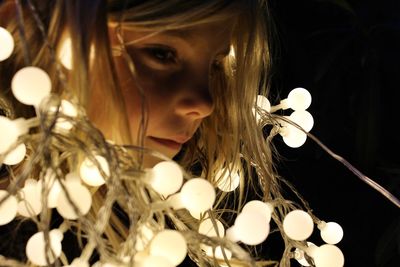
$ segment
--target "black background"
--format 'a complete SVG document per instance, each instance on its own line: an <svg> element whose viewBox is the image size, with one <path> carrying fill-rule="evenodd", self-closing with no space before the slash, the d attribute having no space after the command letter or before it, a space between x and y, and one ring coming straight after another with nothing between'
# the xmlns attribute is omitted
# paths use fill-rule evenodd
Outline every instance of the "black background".
<svg viewBox="0 0 400 267"><path fill-rule="evenodd" d="M315 124L311 132L336 153L342 156L362 172L380 184L400 199L400 157L398 153L400 146L398 126L399 121L400 81L400 1L396 0L368 1L356 0L271 0L270 5L272 14L276 24L275 40L277 44L273 50L273 59L274 65L271 103L277 104L276 99L285 98L290 90L297 87L303 87L309 90L314 98L309 110L314 118ZM317 217L326 221L335 221L342 225L344 232L344 238L338 245L345 255L345 266L382 266L391 267L400 266L400 213L397 207L379 193L363 182L340 163L332 158L310 139L302 147L295 149L286 147L280 137L276 137L276 144L284 159L280 164L280 171L283 176L292 182L309 203ZM324 244L317 233L309 239L317 245Z"/></svg>

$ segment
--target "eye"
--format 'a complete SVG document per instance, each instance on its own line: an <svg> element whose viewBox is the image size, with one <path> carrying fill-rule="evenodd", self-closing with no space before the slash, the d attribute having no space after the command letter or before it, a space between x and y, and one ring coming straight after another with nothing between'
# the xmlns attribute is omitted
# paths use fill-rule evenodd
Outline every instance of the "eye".
<svg viewBox="0 0 400 267"><path fill-rule="evenodd" d="M177 57L176 52L173 48L162 46L151 46L153 47L148 47L144 48L147 54L153 59L160 63L165 64L176 63L177 61Z"/></svg>

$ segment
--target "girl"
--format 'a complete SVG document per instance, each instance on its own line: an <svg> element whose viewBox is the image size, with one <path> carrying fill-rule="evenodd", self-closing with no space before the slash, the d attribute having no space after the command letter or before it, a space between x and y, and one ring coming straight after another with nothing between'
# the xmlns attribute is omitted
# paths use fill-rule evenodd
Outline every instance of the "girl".
<svg viewBox="0 0 400 267"><path fill-rule="evenodd" d="M80 170L78 166L88 158L99 170L105 184L89 184L93 201L89 213L77 212L78 203L71 194L66 201L79 216L73 218L45 213L47 202L43 200L41 217L32 217L48 244L51 221L63 221L59 227L62 233L68 230L78 234L79 252L61 259L65 265L78 256L86 263L96 261L89 255L98 255L102 262L146 266L160 266L147 257L150 245L143 240L143 227L153 234L167 228L177 229L184 233L190 259L202 266L225 264L232 266L254 266L256 262L233 241L197 235L201 223L210 218L214 229L219 221L228 227L247 201L254 199L274 203L273 221L275 226L280 228L286 247L281 260L281 266L289 265L289 256L296 241L289 240L282 230L282 219L294 205L284 200L280 193L279 178L274 171L271 138L278 131L273 127L265 137L262 126L275 124L275 119L268 113L262 112L261 119L255 120L257 94L267 95L270 69L269 43L269 20L266 2L259 0L239 0L147 1L113 0L70 1L26 1L25 6L16 1L5 1L1 8L1 26L12 32L17 44L13 56L1 64L1 94L3 114L11 119L38 116L41 121L40 127L31 129L31 135L39 134L39 142L25 138L29 152L26 162L7 169L6 186L12 194L22 189L27 176L23 170L31 169L30 176L46 185L47 169L51 171L63 190L68 190L65 177ZM165 204L170 194L161 194L145 180L147 170L167 160L180 163L186 179L200 176L216 187L228 175L228 184L233 183L233 174L240 173L240 187L231 194L217 188L215 201L207 212L196 212L172 208ZM41 105L29 109L16 100L10 88L13 75L26 65L38 66L51 76L53 98L43 100ZM67 100L78 108L78 116L65 116L59 103L60 99ZM66 133L54 126L57 121L55 114L70 122L75 127ZM217 249L217 245L223 247L218 258L213 251L207 253L207 246ZM63 251L73 253L73 245L63 243ZM45 264L54 262L51 252L46 258ZM64 58L66 52L71 51L69 62ZM51 189L41 186L44 195ZM102 167L100 159L104 159L108 167ZM229 260L228 252L233 252L234 257ZM54 105L58 111L48 111ZM183 261L178 259L173 265L178 265ZM71 266L80 266L76 260Z"/></svg>

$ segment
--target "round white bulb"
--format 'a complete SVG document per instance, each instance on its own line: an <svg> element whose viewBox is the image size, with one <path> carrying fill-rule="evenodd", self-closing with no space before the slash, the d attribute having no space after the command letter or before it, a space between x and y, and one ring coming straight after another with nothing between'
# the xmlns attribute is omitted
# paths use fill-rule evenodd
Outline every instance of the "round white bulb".
<svg viewBox="0 0 400 267"><path fill-rule="evenodd" d="M215 219L214 221L216 225L217 227L217 229L215 229L213 222L213 221L211 218L207 218L200 223L198 232L201 234L211 237L218 237L216 236L223 237L225 234L225 229L223 225L219 220Z"/></svg>
<svg viewBox="0 0 400 267"><path fill-rule="evenodd" d="M344 266L344 256L342 252L339 248L334 245L326 244L324 244L316 249L314 254L313 256L314 262L316 267L340 267Z"/></svg>
<svg viewBox="0 0 400 267"><path fill-rule="evenodd" d="M32 105L36 107L40 105L41 101L49 95L51 91L51 82L50 78L47 73L43 70L37 67L29 66L21 69L16 73L12 79L11 85L12 91L17 100L24 104L28 105Z"/></svg>
<svg viewBox="0 0 400 267"><path fill-rule="evenodd" d="M307 134L298 129L291 125L288 125L285 130L285 134L283 135L282 136L283 140L287 146L294 148L297 148L301 146L306 142L307 138Z"/></svg>
<svg viewBox="0 0 400 267"><path fill-rule="evenodd" d="M327 222L329 223L325 223L323 227L320 230L321 237L326 243L331 244L336 244L340 242L342 240L343 236L343 230L341 226L335 222Z"/></svg>
<svg viewBox="0 0 400 267"><path fill-rule="evenodd" d="M72 103L68 101L63 99L60 104L59 110L59 114L60 113L66 116L74 118L78 115L78 112L76 108ZM66 130L70 130L73 126L73 124L65 118L58 118L55 126L56 126L57 129ZM50 108L50 111L55 112L56 112L58 107L54 106Z"/></svg>
<svg viewBox="0 0 400 267"><path fill-rule="evenodd" d="M223 260L224 259L224 255L223 252L225 253L226 257L228 260L232 258L232 252L229 250L220 246L218 246L215 248L215 252L211 246L201 245L201 248L205 251L206 255L210 257L214 257L217 259Z"/></svg>
<svg viewBox="0 0 400 267"><path fill-rule="evenodd" d="M228 192L234 191L239 185L240 183L240 176L239 172L235 171L230 172L229 169L222 169L216 174L215 178L217 182L217 186L221 191Z"/></svg>
<svg viewBox="0 0 400 267"><path fill-rule="evenodd" d="M1 134L0 143L0 154L1 154L7 151L10 147L12 145L16 142L20 133L17 128L13 121L4 116L0 116L0 130Z"/></svg>
<svg viewBox="0 0 400 267"><path fill-rule="evenodd" d="M181 190L181 201L185 208L191 212L200 213L212 208L216 196L214 187L206 180L202 178L195 178L186 182L183 186Z"/></svg>
<svg viewBox="0 0 400 267"><path fill-rule="evenodd" d="M0 27L0 45L1 43L0 50L0 61L3 61L10 57L14 49L14 40L12 36L9 31L2 27Z"/></svg>
<svg viewBox="0 0 400 267"><path fill-rule="evenodd" d="M21 200L18 204L18 213L23 216L26 217L30 217L38 215L42 210L41 195L41 191L36 180L31 179L27 179L24 186L19 192L19 196Z"/></svg>
<svg viewBox="0 0 400 267"><path fill-rule="evenodd" d="M263 242L267 237L269 233L270 228L269 223L263 215L257 212L251 211L247 211L239 214L236 219L234 224L234 228L235 234L239 239L241 241L245 244L250 245L257 245Z"/></svg>
<svg viewBox="0 0 400 267"><path fill-rule="evenodd" d="M270 102L266 97L262 95L258 95L257 97L256 104L259 108L267 112L270 112L271 110L271 106Z"/></svg>
<svg viewBox="0 0 400 267"><path fill-rule="evenodd" d="M26 254L28 258L33 264L41 266L47 266L46 257L46 253L49 259L49 263L54 263L56 259L60 256L62 251L62 247L60 238L59 231L53 231L53 230L49 232L50 246L52 252L46 250L45 241L43 232L39 232L33 235L28 241L26 247ZM54 252L54 257L53 255Z"/></svg>
<svg viewBox="0 0 400 267"><path fill-rule="evenodd" d="M311 94L304 88L296 88L292 90L291 90L288 96L288 104L291 109L296 110L305 110L311 105L312 97L311 99Z"/></svg>
<svg viewBox="0 0 400 267"><path fill-rule="evenodd" d="M172 161L163 161L153 166L151 173L150 182L153 189L165 197L178 191L182 185L183 181L183 174L180 166L176 163Z"/></svg>
<svg viewBox="0 0 400 267"><path fill-rule="evenodd" d="M283 228L286 235L291 239L299 241L303 241L310 237L313 231L314 225L313 221L311 217L307 212L300 210L293 210L286 215L283 221Z"/></svg>
<svg viewBox="0 0 400 267"><path fill-rule="evenodd" d="M135 247L137 251L141 251L145 249L154 236L154 231L153 233L152 229L145 225L142 225L138 230L138 232L136 240Z"/></svg>
<svg viewBox="0 0 400 267"><path fill-rule="evenodd" d="M269 222L270 222L271 218L271 215L273 211L273 207L271 204L267 203L257 200L252 200L245 204L245 205L242 210L242 212L249 212L247 211L258 213L264 216L266 221Z"/></svg>
<svg viewBox="0 0 400 267"><path fill-rule="evenodd" d="M41 193L42 187L44 184L48 190L48 194L47 198L48 202L47 204L49 208L55 208L57 205L58 198L60 194L62 189L60 183L56 178L55 175L51 169L48 169L44 178L44 182L43 180L39 180L38 185L38 187Z"/></svg>
<svg viewBox="0 0 400 267"><path fill-rule="evenodd" d="M80 175L82 180L87 184L91 186L100 186L104 184L105 180L101 174L101 173L95 164L88 158L87 158L81 163L80 168ZM103 171L105 175L110 176L110 172L107 160L103 157L98 155L95 158Z"/></svg>
<svg viewBox="0 0 400 267"><path fill-rule="evenodd" d="M26 148L25 144L21 143L14 149L8 153L5 157L3 161L4 164L11 165L15 165L20 163L25 158L26 152Z"/></svg>
<svg viewBox="0 0 400 267"><path fill-rule="evenodd" d="M303 266L310 266L309 262L305 259L305 252L302 250L298 248L296 248L295 251L295 259ZM313 253L309 253L313 251L318 247L316 245L311 242L307 242L307 246L308 246L307 250L307 254L312 257Z"/></svg>
<svg viewBox="0 0 400 267"><path fill-rule="evenodd" d="M78 209L83 216L88 213L90 209L92 202L92 198L89 190L84 186L80 184L76 183L65 183L66 188L72 201ZM58 198L56 208L57 210L64 219L74 220L78 218L78 214L75 211L73 206L69 202L65 192L62 190Z"/></svg>
<svg viewBox="0 0 400 267"><path fill-rule="evenodd" d="M0 225L3 225L7 224L12 221L15 217L17 213L17 211L18 203L16 198L8 193L8 192L4 190L0 190L0 201L6 197L8 196L7 200L4 201L0 206Z"/></svg>
<svg viewBox="0 0 400 267"><path fill-rule="evenodd" d="M314 120L312 116L308 111L303 110L293 111L292 113L289 117L290 120L294 122L300 126L307 132L309 132L312 128L314 124Z"/></svg>
<svg viewBox="0 0 400 267"><path fill-rule="evenodd" d="M162 257L166 259L175 266L179 265L183 261L186 256L187 252L187 246L186 241L182 235L182 234L177 231L173 230L163 230L156 235L151 242L150 247L150 254L154 256L158 256Z"/></svg>
<svg viewBox="0 0 400 267"><path fill-rule="evenodd" d="M135 266L137 265L139 267L173 267L176 265L171 264L166 258L159 256L157 256L149 255L135 265Z"/></svg>

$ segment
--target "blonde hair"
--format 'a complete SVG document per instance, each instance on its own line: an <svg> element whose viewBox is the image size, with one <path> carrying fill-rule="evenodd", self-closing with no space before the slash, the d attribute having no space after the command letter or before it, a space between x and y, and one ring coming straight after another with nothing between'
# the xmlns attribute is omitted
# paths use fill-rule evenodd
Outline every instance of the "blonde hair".
<svg viewBox="0 0 400 267"><path fill-rule="evenodd" d="M122 27L148 29L156 31L177 30L211 22L230 22L233 28L232 45L235 55L234 59L227 57L223 63L223 70L215 74L210 85L212 98L215 104L215 111L204 120L195 136L188 144L179 160L180 164L189 172L199 166L203 177L216 184L215 178L220 171L233 172L237 167L247 178L240 185L239 193L231 194L219 192L215 216L222 217L219 212L229 208L236 211L240 210L246 199L249 190L260 193L257 197L263 201L282 200L279 177L275 172L273 162L273 147L270 141L274 132L267 139L262 132L262 126L255 120L253 111L257 94L268 95L270 63L267 17L267 4L261 0L212 0L208 1L202 0L135 1L109 0L106 6L105 1L70 1L66 0L43 4L37 8L44 14L52 14L47 20L47 41L57 48L65 30L73 41L73 68L67 75L65 85L60 79L60 70L54 64L54 59L49 56L48 47L41 45L39 30L26 25L27 42L36 57L32 59L33 64L47 70L53 79L55 86L55 92L87 108L89 117L93 108L92 94L101 94L109 101L102 103L103 113L96 113L102 120L112 123L112 139L119 144L128 144L132 142L124 103L114 69L107 25L110 21ZM106 232L110 242L115 248L126 236L128 231L115 215ZM279 227L284 214L291 205L285 203L276 209L273 218ZM94 216L104 200L104 192L99 191L95 193L95 202L92 207ZM15 57L9 70L8 77L24 64L23 59ZM274 118L267 114L263 114L264 123L274 124ZM143 120L143 133L146 123L146 112L138 119ZM95 52L95 57L91 60L89 55L92 48ZM12 32L16 32L16 24L10 26ZM285 259L290 251L284 251ZM7 84L3 78L0 84ZM180 215L183 221L188 219ZM232 204L231 199L237 201ZM195 259L199 255L192 255ZM28 18L34 22L33 17Z"/></svg>

